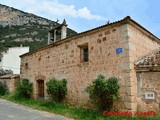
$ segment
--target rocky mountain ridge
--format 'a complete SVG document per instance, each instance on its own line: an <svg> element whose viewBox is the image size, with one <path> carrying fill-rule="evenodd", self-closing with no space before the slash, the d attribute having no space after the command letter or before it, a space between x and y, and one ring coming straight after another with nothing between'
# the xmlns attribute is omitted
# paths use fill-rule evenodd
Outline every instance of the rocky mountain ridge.
<svg viewBox="0 0 160 120"><path fill-rule="evenodd" d="M30 23L35 23L43 25L47 25L54 24L56 25L56 22L51 21L45 18L40 17L35 15L31 13L24 12L20 10L10 7L3 5L0 4L0 23L3 27L10 26L17 26L26 25L30 25Z"/></svg>
<svg viewBox="0 0 160 120"><path fill-rule="evenodd" d="M24 46L30 46L30 50L33 50L38 48L42 46L47 44L47 37L48 31L51 27L51 26L53 27L59 24L60 23L55 22L39 16L29 13L24 12L20 10L0 4L0 51L2 51L8 48L9 47L20 46L21 44ZM67 32L67 36L71 36L77 34L75 31L68 28Z"/></svg>

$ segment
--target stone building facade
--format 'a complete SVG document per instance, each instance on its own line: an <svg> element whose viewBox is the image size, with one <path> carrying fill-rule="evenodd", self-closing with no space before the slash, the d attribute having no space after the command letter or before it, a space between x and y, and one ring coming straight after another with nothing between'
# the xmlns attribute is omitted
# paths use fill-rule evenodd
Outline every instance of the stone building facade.
<svg viewBox="0 0 160 120"><path fill-rule="evenodd" d="M122 110L137 111L138 102L137 79L137 72L135 68L135 63L138 59L155 50L159 49L160 45L159 39L151 33L129 17L127 17L119 21L101 26L97 28L84 32L72 37L67 38L60 40L34 51L25 54L21 56L21 78L28 78L33 84L33 97L36 99L40 97L40 94L43 94L45 99L49 99L46 90L46 82L50 79L54 77L58 79L64 78L68 80L68 85L67 83L68 91L66 101L70 104L77 106L88 106L89 101L90 102L88 94L85 92L85 88L100 74L102 74L107 77L114 76L119 77L120 90L121 100L122 104L118 108ZM41 89L45 93L40 93ZM44 86L41 88L38 86Z"/></svg>

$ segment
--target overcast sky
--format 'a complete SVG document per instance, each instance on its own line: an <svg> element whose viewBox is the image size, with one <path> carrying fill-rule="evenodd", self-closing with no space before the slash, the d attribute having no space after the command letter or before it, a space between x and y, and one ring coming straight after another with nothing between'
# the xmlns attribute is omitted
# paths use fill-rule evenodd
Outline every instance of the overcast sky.
<svg viewBox="0 0 160 120"><path fill-rule="evenodd" d="M136 21L146 28L155 35L160 38L160 1L158 0L0 0L0 3L8 6L16 8L22 10L26 12L32 13L49 19L55 21L59 19L60 24L62 22L64 18L66 19L68 26L78 32L86 31L87 30L106 24L107 21L113 22L122 19L127 16L129 16Z"/></svg>

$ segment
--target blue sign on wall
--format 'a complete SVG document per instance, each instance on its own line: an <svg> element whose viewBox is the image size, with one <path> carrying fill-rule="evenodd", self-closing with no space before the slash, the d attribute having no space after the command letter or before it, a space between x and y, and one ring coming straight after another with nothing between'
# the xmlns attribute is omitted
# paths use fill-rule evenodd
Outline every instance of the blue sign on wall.
<svg viewBox="0 0 160 120"><path fill-rule="evenodd" d="M122 52L122 48L117 48L116 50L116 54L121 54Z"/></svg>

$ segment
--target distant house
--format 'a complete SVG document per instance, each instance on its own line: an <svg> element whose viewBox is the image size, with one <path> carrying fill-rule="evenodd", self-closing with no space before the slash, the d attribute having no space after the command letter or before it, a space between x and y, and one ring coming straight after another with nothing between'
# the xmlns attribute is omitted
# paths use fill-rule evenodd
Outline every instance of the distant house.
<svg viewBox="0 0 160 120"><path fill-rule="evenodd" d="M48 43L50 44L34 51L25 54L21 56L21 73L20 77L29 79L33 84L33 97L37 99L43 96L45 100L49 97L46 91L46 82L50 79L54 77L58 79L64 78L68 80L68 92L66 97L66 101L70 104L77 106L88 106L90 102L89 95L85 92L85 88L100 74L102 74L107 77L115 76L119 79L120 89L120 94L121 98L117 107L120 110L137 111L141 109L143 111L148 111L153 110L155 111L160 108L160 49L160 40L150 32L129 17L127 17L119 21L111 23L98 27L68 38L65 38L66 25L65 21L60 25L56 27L49 31L48 38Z"/></svg>
<svg viewBox="0 0 160 120"><path fill-rule="evenodd" d="M13 71L14 74L20 74L20 58L19 56L25 53L29 52L29 47L14 47L10 48L6 51L0 53L0 69L5 69L9 70L9 69Z"/></svg>

